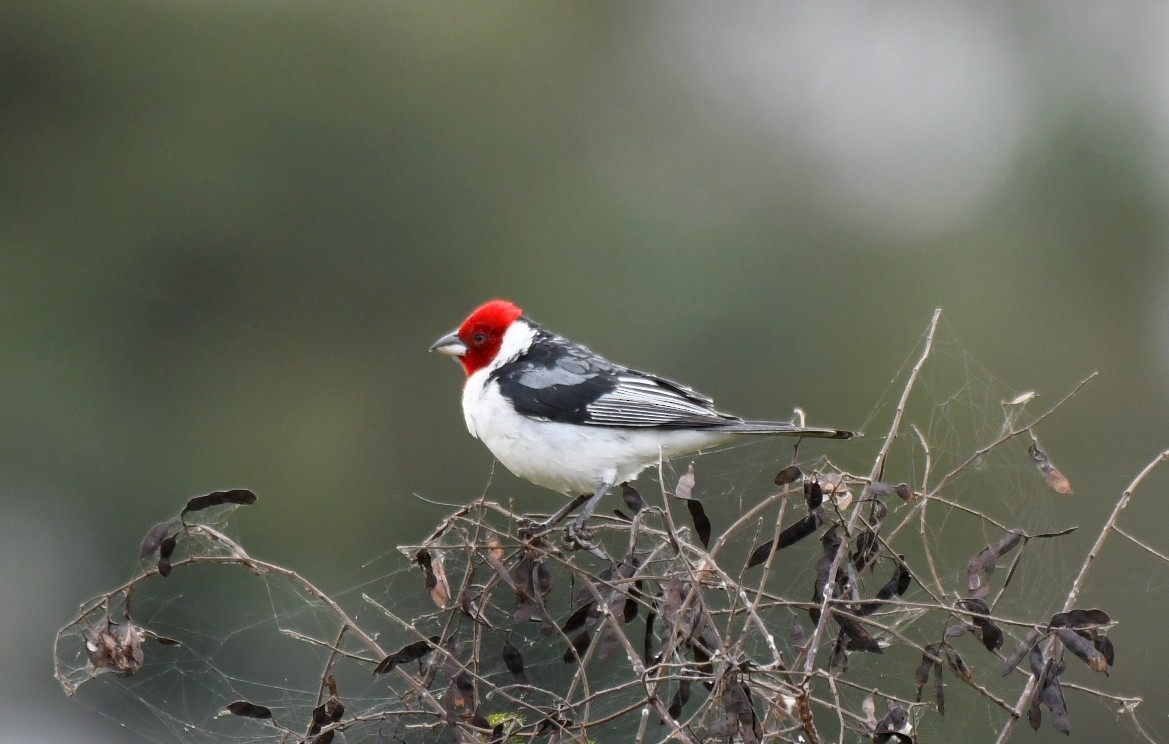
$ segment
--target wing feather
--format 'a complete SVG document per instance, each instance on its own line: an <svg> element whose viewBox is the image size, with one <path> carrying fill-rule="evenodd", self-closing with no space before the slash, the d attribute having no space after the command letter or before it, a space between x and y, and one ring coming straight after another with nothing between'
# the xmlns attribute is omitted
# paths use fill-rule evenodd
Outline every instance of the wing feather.
<svg viewBox="0 0 1169 744"><path fill-rule="evenodd" d="M497 368L492 374L501 391L522 415L544 420L606 427L639 428L716 427L741 422L738 418L717 412L711 399L684 385L653 375L615 364L583 347L541 330L527 352Z"/></svg>
<svg viewBox="0 0 1169 744"><path fill-rule="evenodd" d="M674 427L724 423L738 419L716 412L710 399L682 385L651 375L627 371L616 377L614 388L585 406L593 424L605 426L648 427Z"/></svg>
<svg viewBox="0 0 1169 744"><path fill-rule="evenodd" d="M787 422L747 421L718 411L710 398L686 386L670 380L615 364L587 349L541 329L537 329L536 337L526 350L492 370L489 377L520 414L533 419L590 426L639 429L709 428L744 434L773 434L841 438L854 436L851 432L831 429L799 428Z"/></svg>

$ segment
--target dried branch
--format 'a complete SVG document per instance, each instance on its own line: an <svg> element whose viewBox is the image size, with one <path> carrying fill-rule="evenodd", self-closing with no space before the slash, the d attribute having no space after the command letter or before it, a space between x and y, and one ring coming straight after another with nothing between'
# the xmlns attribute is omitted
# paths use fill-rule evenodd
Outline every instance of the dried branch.
<svg viewBox="0 0 1169 744"><path fill-rule="evenodd" d="M941 676L934 677L936 699L919 703L926 674L905 665L904 656L920 658L929 674L947 674L949 696L1008 713L997 742L1006 742L1033 699L1042 699L1054 716L1066 689L1118 705L1146 741L1153 741L1134 713L1142 698L1104 692L1058 679L1063 648L1068 664L1112 665L1107 613L1074 608L1099 551L1114 531L1153 558L1169 563L1169 557L1124 529L1117 522L1136 489L1169 453L1154 458L1124 491L1075 577L1069 577L1063 615L1032 618L1026 609L998 607L1029 539L1054 538L1065 532L1031 535L945 493L946 487L993 449L1027 432L1065 405L1094 375L1088 376L1057 404L1024 422L1021 403L994 436L937 479L939 444L910 423L911 445L925 457L917 488L882 482L921 373L934 353L941 311L935 311L867 475L849 474L825 462L789 464L775 482L781 486L740 513L708 515L698 500L710 501L692 470L676 490L690 500L676 513L678 498L669 491L659 464L660 498L652 505L629 493L631 516L594 516L591 553L520 529L525 517L490 498L491 481L472 504L455 505L420 544L398 549L422 571L404 600L399 587L389 601L371 590L353 610L296 571L256 558L220 530L198 521L203 508L246 503L255 496L241 489L190 499L177 520L159 523L144 544L143 555L158 562L85 604L57 634L55 676L70 695L86 677L110 672L129 677L151 662L155 650L142 643L171 641L138 626L135 591L195 565L238 566L263 581L279 579L319 613L317 625L277 630L323 659L301 686L311 712L289 701L216 701L233 715L257 719L264 742L328 744L338 730L352 737L375 731L396 742L430 741L440 734L461 743L532 741L532 744L612 738L605 726L621 726L619 736L638 744L711 741L841 743L857 737L878 739L889 721L916 727L924 717L944 714ZM936 535L950 526L939 517L1003 533L969 562L965 587L945 563ZM376 696L346 693L355 688L354 669L383 687ZM792 598L790 582L814 578L814 595ZM1005 636L1026 638L1019 651L1000 650ZM796 617L813 617L809 638ZM743 548L767 539L744 562ZM388 654L384 647L392 637L404 645Z"/></svg>

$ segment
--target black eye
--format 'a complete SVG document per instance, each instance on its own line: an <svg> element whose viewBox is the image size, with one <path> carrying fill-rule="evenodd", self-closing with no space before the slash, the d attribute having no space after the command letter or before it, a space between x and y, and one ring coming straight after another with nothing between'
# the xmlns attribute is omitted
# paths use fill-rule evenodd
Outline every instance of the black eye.
<svg viewBox="0 0 1169 744"><path fill-rule="evenodd" d="M473 343L477 345L481 344L485 342L487 337L485 333L480 332L473 335L472 339Z"/></svg>

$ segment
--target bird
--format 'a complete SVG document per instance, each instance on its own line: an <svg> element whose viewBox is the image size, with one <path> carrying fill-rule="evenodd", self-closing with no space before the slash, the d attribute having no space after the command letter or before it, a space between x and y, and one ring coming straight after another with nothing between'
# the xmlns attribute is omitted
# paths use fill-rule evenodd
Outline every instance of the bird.
<svg viewBox="0 0 1169 744"><path fill-rule="evenodd" d="M748 420L716 410L712 399L685 385L611 361L581 345L543 328L509 300L492 299L475 308L456 329L435 341L429 351L455 358L466 374L461 407L469 434L480 440L511 473L538 485L575 498L537 527L548 531L579 506L585 505L568 528L569 540L583 547L592 548L580 535L602 497L616 485L628 483L650 465L747 437L774 436L850 439L856 433L842 429L806 427L789 422Z"/></svg>

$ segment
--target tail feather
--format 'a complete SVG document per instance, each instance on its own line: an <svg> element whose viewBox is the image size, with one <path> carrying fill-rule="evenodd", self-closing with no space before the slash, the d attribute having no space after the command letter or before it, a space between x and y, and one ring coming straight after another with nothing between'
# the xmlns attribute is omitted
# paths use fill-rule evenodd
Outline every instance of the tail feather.
<svg viewBox="0 0 1169 744"><path fill-rule="evenodd" d="M836 439L848 439L862 435L857 432L829 428L811 427L799 427L787 422L757 421L739 421L729 423L718 428L734 433Z"/></svg>

